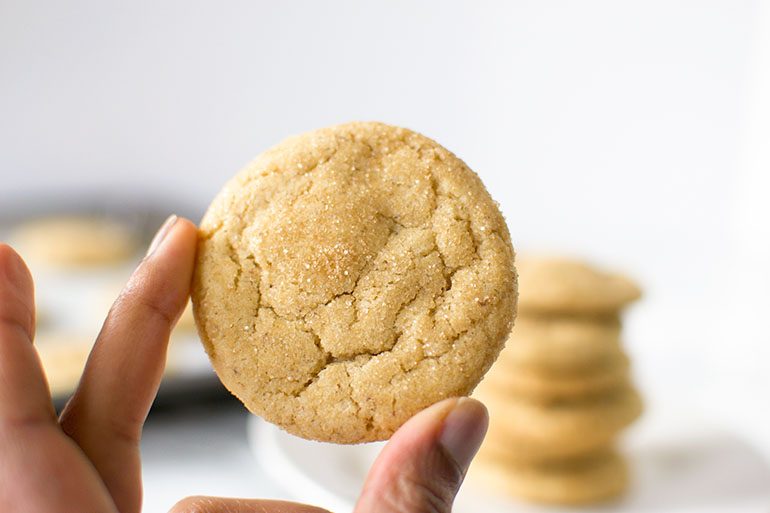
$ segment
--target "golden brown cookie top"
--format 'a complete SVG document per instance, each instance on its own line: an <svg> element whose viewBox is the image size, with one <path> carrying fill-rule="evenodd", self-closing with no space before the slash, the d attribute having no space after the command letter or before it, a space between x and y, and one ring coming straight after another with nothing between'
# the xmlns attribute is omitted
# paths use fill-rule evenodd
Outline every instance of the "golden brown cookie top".
<svg viewBox="0 0 770 513"><path fill-rule="evenodd" d="M641 291L635 283L623 275L605 272L581 261L562 258L546 258L526 257L517 259L517 267L519 274L519 312L524 313L573 313L595 315L602 315L615 313L641 296Z"/></svg>
<svg viewBox="0 0 770 513"><path fill-rule="evenodd" d="M512 247L503 217L476 174L436 142L409 130L376 123L349 123L294 136L258 157L223 188L202 220L193 294L195 314L202 340L223 383L255 413L302 437L344 443L385 439L413 413L445 397L469 394L495 359L509 331L515 310L516 290Z"/></svg>

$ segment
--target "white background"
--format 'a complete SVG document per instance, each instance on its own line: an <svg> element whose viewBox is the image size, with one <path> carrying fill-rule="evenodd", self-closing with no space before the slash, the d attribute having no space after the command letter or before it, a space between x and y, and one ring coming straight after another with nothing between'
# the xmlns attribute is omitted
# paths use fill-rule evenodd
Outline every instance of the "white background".
<svg viewBox="0 0 770 513"><path fill-rule="evenodd" d="M505 212L516 249L574 254L628 273L640 280L647 295L627 317L627 344L651 412L664 403L696 411L740 431L770 452L770 398L768 314L770 307L770 227L768 142L770 138L770 5L759 1L521 1L367 2L149 1L117 2L96 0L44 1L0 0L0 205L21 199L32 204L54 197L83 198L103 194L148 197L164 206L189 205L200 214L219 189L246 161L290 134L351 120L379 120L416 129L444 144L477 171Z"/></svg>

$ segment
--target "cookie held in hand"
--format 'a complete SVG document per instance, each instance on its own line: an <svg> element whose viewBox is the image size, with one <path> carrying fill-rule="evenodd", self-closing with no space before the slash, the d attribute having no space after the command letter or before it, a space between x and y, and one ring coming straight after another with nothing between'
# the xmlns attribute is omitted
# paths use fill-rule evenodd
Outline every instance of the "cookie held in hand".
<svg viewBox="0 0 770 513"><path fill-rule="evenodd" d="M509 234L501 213L476 174L451 153L432 140L409 130L376 123L348 123L292 137L257 158L224 187L202 219L192 298L199 333L219 378L252 412L300 437L339 443L355 443L386 439L414 413L443 398L469 394L497 357L510 330L516 307L516 277Z"/></svg>

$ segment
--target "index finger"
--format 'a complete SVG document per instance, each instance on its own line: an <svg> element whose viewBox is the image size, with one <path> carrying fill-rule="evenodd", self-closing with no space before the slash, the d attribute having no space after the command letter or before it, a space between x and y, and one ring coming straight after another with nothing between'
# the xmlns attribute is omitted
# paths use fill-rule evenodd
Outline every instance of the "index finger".
<svg viewBox="0 0 770 513"><path fill-rule="evenodd" d="M166 351L170 332L188 300L198 232L190 221L172 216L160 229L147 255L140 264L110 311L89 357L78 388L62 413L60 421L63 430L78 444L94 465L108 488L120 511L128 513L139 512L141 507L141 469L139 451L139 441L143 424L158 388L165 364Z"/></svg>

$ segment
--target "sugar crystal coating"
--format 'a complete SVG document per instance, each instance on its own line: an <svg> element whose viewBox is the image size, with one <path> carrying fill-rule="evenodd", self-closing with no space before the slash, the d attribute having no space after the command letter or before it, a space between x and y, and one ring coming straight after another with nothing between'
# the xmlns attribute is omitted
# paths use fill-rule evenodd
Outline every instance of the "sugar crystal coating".
<svg viewBox="0 0 770 513"><path fill-rule="evenodd" d="M221 380L251 411L301 437L349 444L386 438L415 412L445 397L469 394L495 359L509 332L516 307L516 280L511 243L502 215L477 176L460 160L433 141L411 131L378 123L350 123L292 137L257 158L225 186L202 219L193 293L196 320L203 343Z"/></svg>

